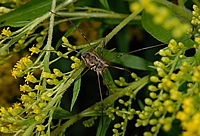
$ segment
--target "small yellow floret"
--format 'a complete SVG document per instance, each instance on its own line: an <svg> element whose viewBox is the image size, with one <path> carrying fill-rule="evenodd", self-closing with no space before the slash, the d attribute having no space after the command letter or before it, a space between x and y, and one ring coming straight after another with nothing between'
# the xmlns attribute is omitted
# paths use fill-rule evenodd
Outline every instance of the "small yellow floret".
<svg viewBox="0 0 200 136"><path fill-rule="evenodd" d="M2 35L4 35L8 37L9 37L13 34L12 33L9 29L10 29L8 26L6 30L5 27L2 31Z"/></svg>

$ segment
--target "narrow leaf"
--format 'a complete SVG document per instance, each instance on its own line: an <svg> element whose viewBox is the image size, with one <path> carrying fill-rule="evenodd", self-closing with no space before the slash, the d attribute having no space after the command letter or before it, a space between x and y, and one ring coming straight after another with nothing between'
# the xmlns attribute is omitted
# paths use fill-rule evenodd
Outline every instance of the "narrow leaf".
<svg viewBox="0 0 200 136"><path fill-rule="evenodd" d="M73 91L73 95L71 103L70 111L72 111L72 109L76 101L80 90L81 83L81 79L79 76L78 79L75 81Z"/></svg>
<svg viewBox="0 0 200 136"><path fill-rule="evenodd" d="M123 56L119 57L121 58L116 58L114 57L121 55L119 54L124 54L122 53L117 52L113 52L111 53L107 56L106 57L107 59L105 60L109 60L109 58L115 58L110 60L112 62L123 66L129 68L141 70L150 71L153 69L148 66L154 65L152 63L152 62L149 61L144 59L137 56L131 55L132 54L127 54Z"/></svg>
<svg viewBox="0 0 200 136"><path fill-rule="evenodd" d="M53 119L61 119L59 118L65 119L73 115L73 114L66 110L65 110L60 107L56 107L56 109L54 111L53 115Z"/></svg>
<svg viewBox="0 0 200 136"><path fill-rule="evenodd" d="M162 25L155 24L153 21L153 16L147 13L145 12L147 11L143 11L142 14L142 25L145 30L155 38L160 41L164 43L168 43L171 39L175 39L172 35L172 29L170 30L165 29ZM164 7L168 9L169 14L171 18L177 18L176 14L170 9L166 6L162 4L158 3L155 3L160 7ZM184 40L188 39L188 37L185 33L185 35L178 39L180 40Z"/></svg>
<svg viewBox="0 0 200 136"><path fill-rule="evenodd" d="M108 128L111 122L111 119L107 116L106 115L103 119L104 119L103 122L103 127L102 125L102 118L101 116L100 120L97 130L96 136L105 136Z"/></svg>
<svg viewBox="0 0 200 136"><path fill-rule="evenodd" d="M3 22L0 25L0 27L9 26L16 27L20 27L25 25L29 23L31 20L41 16L42 15L48 12L51 8L51 6L52 0L33 0L23 5L15 10L1 16L0 18L0 22ZM58 0L59 2L63 1L65 0Z"/></svg>
<svg viewBox="0 0 200 136"><path fill-rule="evenodd" d="M197 63L198 66L200 63L200 49L197 49L197 51L195 55L195 59Z"/></svg>
<svg viewBox="0 0 200 136"><path fill-rule="evenodd" d="M97 54L102 58L104 58L108 55L116 49L114 48L109 50L105 49L103 49L100 47L98 47L97 50Z"/></svg>
<svg viewBox="0 0 200 136"><path fill-rule="evenodd" d="M195 57L185 57L187 58L179 59L176 65L175 69L179 69L182 65L183 62L189 62L187 63L191 64L195 61ZM200 57L200 56L198 57L199 59Z"/></svg>
<svg viewBox="0 0 200 136"><path fill-rule="evenodd" d="M102 5L108 10L109 10L109 5L107 0L99 0Z"/></svg>
<svg viewBox="0 0 200 136"><path fill-rule="evenodd" d="M155 24L152 19L152 15L149 14L144 11L142 13L142 25L146 31L150 34L155 38L160 41L164 43L168 43L171 39L173 39L172 35L170 34L173 33L169 30L164 29L163 26Z"/></svg>

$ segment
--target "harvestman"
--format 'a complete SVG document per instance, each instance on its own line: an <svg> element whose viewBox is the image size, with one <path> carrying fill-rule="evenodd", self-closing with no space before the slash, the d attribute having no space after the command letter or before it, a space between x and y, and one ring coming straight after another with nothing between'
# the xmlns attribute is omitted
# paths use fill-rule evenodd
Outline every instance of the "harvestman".
<svg viewBox="0 0 200 136"><path fill-rule="evenodd" d="M114 66L110 66L102 59L96 54L92 52L88 52L88 51L81 53L75 50L73 51L75 51L81 55L81 58L86 66L88 67L88 70L86 70L86 73L89 69L95 72L96 72L98 80L98 85L100 93L101 103L102 101L102 127L103 125L103 99L101 89L100 83L100 79L99 75L101 75L104 80L102 73L105 72L105 71L107 67L111 67L116 68L121 70L125 70L129 71L127 69ZM122 57L124 55L139 51L148 49L156 47L163 45L164 44L160 44L158 45L152 46L144 48L137 50L136 50L121 54L120 55L110 59L110 60L116 58ZM80 33L87 43L92 49L94 52L94 50L84 34L81 31L71 20L67 19L76 29ZM59 15L51 11L50 12L59 16L61 15ZM108 89L109 89L107 84L105 83ZM102 54L103 53L101 49L101 56ZM104 43L106 41L103 41L103 45ZM105 40L104 38L103 40Z"/></svg>
<svg viewBox="0 0 200 136"><path fill-rule="evenodd" d="M86 73L89 69L93 70L97 74L99 90L100 94L100 98L102 103L102 127L103 125L103 98L100 84L100 80L99 75L101 75L104 80L102 73L105 72L106 69L109 65L104 61L96 54L91 52L85 52L81 53L75 50L73 51L75 51L80 54L81 54L81 58L86 66L88 67L88 70L86 70ZM92 49L94 52L94 50L84 34L82 32L71 20L67 19L76 29L80 33L87 43ZM61 16L51 11L50 12L59 16ZM109 89L107 84L105 83L108 89ZM85 74L84 72L83 76ZM104 45L104 40L103 43ZM118 68L117 66L116 68ZM101 52L102 54L102 51Z"/></svg>

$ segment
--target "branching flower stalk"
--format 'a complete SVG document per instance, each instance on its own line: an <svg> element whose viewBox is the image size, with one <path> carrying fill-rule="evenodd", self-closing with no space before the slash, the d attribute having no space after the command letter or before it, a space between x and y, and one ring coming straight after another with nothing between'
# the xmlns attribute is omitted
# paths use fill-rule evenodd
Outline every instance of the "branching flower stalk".
<svg viewBox="0 0 200 136"><path fill-rule="evenodd" d="M112 125L113 136L126 135L129 121L133 121L133 118L137 118L135 127L148 126L143 133L144 136L156 136L163 130L168 133L173 127L175 122L179 120L182 131L182 135L200 135L199 130L200 123L196 120L200 120L199 103L200 91L199 93L200 72L199 49L200 45L199 30L199 18L200 11L198 7L194 5L192 15L190 11L184 10L183 3L179 6L163 0L159 2L155 0L154 1L144 0L130 4L130 9L133 13L128 16L106 10L87 7L83 8L73 8L72 4L76 1L74 0L69 0L62 3L56 7L56 0L53 0L51 11L32 21L22 28L14 32L7 28L3 29L0 38L0 56L2 65L15 52L19 52L28 46L31 42L35 40L36 44L29 48L30 54L22 58L17 62L12 71L13 77L18 78L23 77L25 82L20 88L21 93L20 103L15 103L9 108L0 107L0 131L4 133L13 133L16 135L39 135L43 136L50 135L63 135L67 129L77 121L86 117L90 117L90 119L84 121L84 125L88 127L92 126L97 118L102 115L102 101L98 102L74 115L70 112L62 109L61 111L65 113L65 117L59 117L60 121L56 124L52 123L52 119L57 119L56 113L60 112L61 100L64 94L73 84L79 80L81 74L86 67L85 64L77 57L83 52L87 51L92 48L96 52L106 44L123 28L135 19L140 18L140 13L144 12L150 14L154 23L168 30L171 36L177 39L181 38L187 34L187 38L190 39L189 44L181 42L177 40L171 39L167 47L158 51L158 53L162 58L154 62L152 67L156 71L149 76L139 77L134 73L131 73L131 78L135 81L126 82L126 78L122 77L114 81L108 69L103 73L103 77L110 92L109 96L103 100L103 113L106 121L110 121L120 117L120 121ZM71 16L72 19L83 18L87 15L87 18L98 17L125 19L121 22L106 36L90 43L92 45L85 44L78 46L71 45L68 41L66 37L62 37L62 44L68 48L66 53L55 51L52 45L54 25L60 21L54 21L56 15L54 13L61 13L61 16ZM62 58L64 58L74 62L71 65L71 69L66 72L62 72L59 68L50 68L50 65ZM138 92L148 84L149 93L145 96L144 103L138 108L134 107L133 103L137 97ZM169 9L163 6L159 7L155 2L161 3L178 10L175 13L185 18L187 22L182 22L176 17L172 18ZM45 28L39 33L35 31L41 26L46 26L42 22L50 17L49 29ZM196 49L195 55L191 57L186 57L185 52L192 47ZM76 14L70 15L74 12L63 13L57 12L61 10L68 5L68 10L77 10ZM104 125L101 133L99 127L96 135L105 135L108 126ZM52 53L56 53L57 58L51 60ZM78 13L79 10L89 11L87 13ZM191 24L186 23L192 18ZM76 56L70 55L76 51ZM34 55L39 56L34 60ZM47 44L44 43L47 36ZM184 11L181 15L180 10ZM189 36L193 37L192 41Z"/></svg>
<svg viewBox="0 0 200 136"><path fill-rule="evenodd" d="M125 95L129 95L130 92L133 96L131 97L135 97L136 92L148 83L148 77L149 76L145 77L136 82L133 82L128 86L124 88L115 88L116 91L117 92L104 99L104 102L106 106L109 106L115 101L119 98ZM82 112L73 116L65 123L63 125L52 132L52 135L56 134L64 130L73 124L80 119L84 117L91 116L100 116L101 114L98 107L102 106L101 105L101 101L88 108ZM136 91L131 91L134 90ZM97 111L95 110L98 109ZM137 89L138 87L139 89Z"/></svg>
<svg viewBox="0 0 200 136"><path fill-rule="evenodd" d="M25 135L31 132L33 132L34 128L37 127L37 131L44 133L45 132L43 132L46 127L49 129L46 130L48 130L46 134L50 135L50 123L52 119L52 116L53 112L57 106L61 102L59 102L62 97L63 94L67 88L71 86L71 85L74 81L80 74L84 68L85 67L83 64L79 64L78 68L77 68L70 72L65 76L65 73L64 75L58 70L54 69L54 74L51 74L48 67L49 67L49 62L50 52L46 51L46 55L44 57L44 68L42 71L40 80L38 80L34 77L33 73L28 73L28 74L25 78L27 83L39 83L37 86L36 84L34 89L33 89L28 85L24 85L20 87L20 91L28 92L28 95L24 94L22 95L21 99L25 108L24 110L27 112L32 109L32 112L26 114L27 117L32 114L36 114L33 118L26 120L30 123L26 124L26 126L21 129L17 130L17 128L13 128L7 129L6 127L2 127L0 131L5 132L8 130L9 132L13 132L17 131L17 133L23 133L23 135ZM37 63L33 63L29 58L23 58L25 59L17 64L16 69L13 69L13 76L18 77L22 76L27 73L26 72L22 74L23 73L19 74L18 75L16 70L20 70L21 66L29 68L26 71L28 72L30 68L28 67L32 67ZM53 20L53 14L52 17L50 21L50 26L47 43L46 50L49 50L51 49L51 45L53 25L54 21ZM118 98L123 95L124 95L123 91L118 94L114 94L113 96L106 100L105 101L105 105L109 105L115 101ZM79 114L78 118L82 118L84 117L91 116L91 108L93 111L93 107L99 106L99 102L98 104L96 104L90 108ZM111 32L110 36L112 37L114 35L124 26L138 14L139 12L137 14L131 15L125 23L116 30ZM49 88L45 88L47 83L51 85L52 84L57 85L53 88L51 89ZM42 124L45 120L43 119L48 118L48 125L46 126L42 125ZM38 90L42 92L38 93L41 95L37 98L37 94L33 91ZM25 114L22 109L21 107L20 109L17 113ZM66 128L65 124L63 128L62 126L60 132L64 131ZM62 81L57 80L56 77L63 77ZM26 26L25 28L24 26L24 30L20 31L21 32L27 32ZM35 25L33 25L30 28L30 24L28 24L29 28L30 31ZM47 15L46 16L41 18L40 20L43 20ZM35 52L34 48L31 51ZM2 112L4 112L4 109L1 109ZM65 123L69 125L66 126L72 125L68 123ZM37 23L32 22L32 24L36 24ZM48 103L44 102L48 100ZM22 130L26 128L26 131ZM69 122L71 122L70 119ZM39 38L38 41L39 43ZM130 89L131 85L129 88ZM73 116L72 119L74 118Z"/></svg>

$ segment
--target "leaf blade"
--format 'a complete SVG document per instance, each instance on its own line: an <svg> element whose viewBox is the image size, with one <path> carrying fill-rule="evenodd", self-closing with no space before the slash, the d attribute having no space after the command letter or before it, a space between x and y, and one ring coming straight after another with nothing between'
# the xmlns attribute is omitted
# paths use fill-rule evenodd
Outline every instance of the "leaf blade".
<svg viewBox="0 0 200 136"><path fill-rule="evenodd" d="M72 109L76 101L80 90L81 83L81 79L79 76L78 79L75 81L73 90L73 94L70 108L70 111L72 111Z"/></svg>
<svg viewBox="0 0 200 136"><path fill-rule="evenodd" d="M0 24L0 27L8 26L15 27L21 27L29 23L31 20L36 18L39 17L47 12L51 9L51 0L34 0L29 2L24 5L23 5L15 10L1 16L0 21L0 22L4 22ZM65 0L59 0L59 2L63 1Z"/></svg>
<svg viewBox="0 0 200 136"><path fill-rule="evenodd" d="M106 0L99 0L102 5L108 10L110 9L109 6L108 1Z"/></svg>
<svg viewBox="0 0 200 136"><path fill-rule="evenodd" d="M111 59L110 61L117 64L124 66L128 68L136 69L139 70L150 71L153 69L148 66L154 65L152 64L153 63L149 61L144 59L137 56L131 55L132 54L127 54L119 58ZM120 54L124 54L122 53L117 52L113 52L111 53L107 56L105 57L107 58L113 58L120 55ZM106 59L108 60L110 59Z"/></svg>
<svg viewBox="0 0 200 136"><path fill-rule="evenodd" d="M68 111L63 109L60 107L56 107L56 109L54 111L53 115L53 119L67 118L73 115L72 113Z"/></svg>

